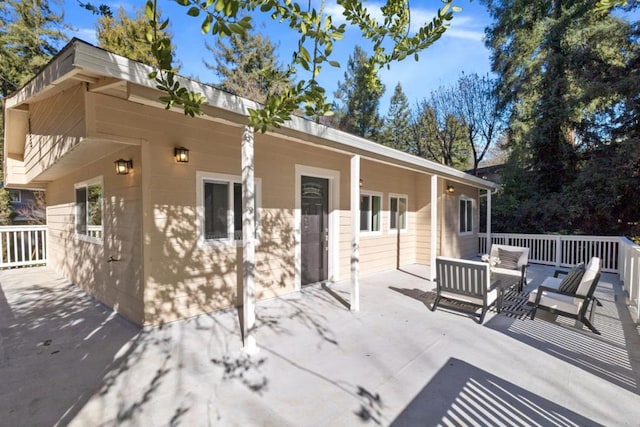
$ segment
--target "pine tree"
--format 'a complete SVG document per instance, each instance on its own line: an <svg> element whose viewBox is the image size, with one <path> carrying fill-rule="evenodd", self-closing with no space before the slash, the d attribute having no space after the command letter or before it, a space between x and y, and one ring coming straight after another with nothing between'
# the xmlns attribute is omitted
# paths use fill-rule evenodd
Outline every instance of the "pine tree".
<svg viewBox="0 0 640 427"><path fill-rule="evenodd" d="M96 24L98 46L112 52L123 56L130 59L154 66L156 61L151 50L151 47L146 38L146 34L153 30L147 18L142 10L136 10L134 17L129 16L122 6L117 11L116 16L108 15L104 15L99 18ZM166 36L171 40L171 34L167 31L163 29L161 37ZM175 68L179 69L179 65Z"/></svg>
<svg viewBox="0 0 640 427"><path fill-rule="evenodd" d="M205 43L206 48L213 55L213 62L204 61L206 67L214 72L219 77L220 82L217 86L226 91L255 101L264 104L270 96L281 94L291 84L286 72L277 61L276 48L268 36L263 36L252 31L248 31L242 34L236 34L223 38L216 38L214 44Z"/></svg>
<svg viewBox="0 0 640 427"><path fill-rule="evenodd" d="M62 14L57 14L52 10L48 1L44 0L6 0L0 4L0 56L1 60L0 71L2 78L2 97L6 96L24 84L44 66L58 50L67 39L63 32L65 27Z"/></svg>
<svg viewBox="0 0 640 427"><path fill-rule="evenodd" d="M390 100L390 106L387 115L385 119L380 142L390 147L409 153L411 153L412 144L411 143L412 136L411 127L411 111L408 100L404 92L400 83L398 83Z"/></svg>
<svg viewBox="0 0 640 427"><path fill-rule="evenodd" d="M484 0L496 22L488 30L487 45L493 51L492 69L499 74L498 89L504 103L511 110L510 125L514 143L523 145L531 150L531 162L529 168L537 183L537 192L558 192L575 178L577 165L576 130L585 117L595 110L616 103L607 74L624 63L629 47L629 24L600 10L595 1L553 0L538 1L518 0L507 2Z"/></svg>
<svg viewBox="0 0 640 427"><path fill-rule="evenodd" d="M384 92L384 85L378 88L367 85L367 57L364 51L360 46L356 46L353 53L348 59L347 70L344 74L344 81L338 83L338 90L333 94L340 103L337 108L337 125L339 129L370 139L376 140L381 131L382 121L378 113L379 102Z"/></svg>

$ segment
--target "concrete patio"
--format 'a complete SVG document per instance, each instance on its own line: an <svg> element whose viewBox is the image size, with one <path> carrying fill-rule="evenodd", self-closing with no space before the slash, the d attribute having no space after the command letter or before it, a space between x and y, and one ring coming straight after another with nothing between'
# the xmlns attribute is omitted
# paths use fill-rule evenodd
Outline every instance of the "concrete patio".
<svg viewBox="0 0 640 427"><path fill-rule="evenodd" d="M432 283L425 280L427 267L412 266L404 271L394 271L361 278L361 312L351 314L340 300L349 298L349 282L333 284L330 291L317 285L292 296L259 302L257 311L259 355L251 358L242 355L237 311L220 312L154 328L139 329L45 267L0 272L0 424L9 426L92 425L183 425L336 426L369 425L488 425L637 426L640 419L640 336L625 303L616 275L604 274L596 294L604 306L598 308L594 324L602 333L601 337L574 327L572 322L547 316L532 321L521 316L490 313L482 326L465 314L441 308L432 313L428 308ZM533 265L529 271L529 287L539 284L554 269Z"/></svg>

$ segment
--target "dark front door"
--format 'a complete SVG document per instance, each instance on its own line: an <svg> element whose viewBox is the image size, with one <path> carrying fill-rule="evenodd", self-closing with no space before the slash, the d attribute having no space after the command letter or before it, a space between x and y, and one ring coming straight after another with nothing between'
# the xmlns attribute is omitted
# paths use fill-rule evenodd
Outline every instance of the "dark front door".
<svg viewBox="0 0 640 427"><path fill-rule="evenodd" d="M301 263L302 285L325 281L328 277L328 179L302 176L301 195Z"/></svg>

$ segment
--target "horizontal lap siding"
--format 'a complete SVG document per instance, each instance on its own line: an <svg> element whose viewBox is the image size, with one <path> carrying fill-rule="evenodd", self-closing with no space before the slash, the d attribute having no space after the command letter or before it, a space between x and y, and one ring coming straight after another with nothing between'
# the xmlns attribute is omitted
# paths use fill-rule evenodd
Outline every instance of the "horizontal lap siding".
<svg viewBox="0 0 640 427"><path fill-rule="evenodd" d="M139 175L136 171L128 176L118 176L114 174L112 159L103 159L49 184L47 188L47 210L49 265L102 302L136 323L143 323L142 261L141 225ZM77 238L75 234L75 195L74 184L98 177L103 176L103 245L84 241ZM127 158L132 158L135 165L140 165L139 148L130 147L117 154ZM108 263L110 257L118 261Z"/></svg>
<svg viewBox="0 0 640 427"><path fill-rule="evenodd" d="M443 217L442 248L441 255L457 258L470 259L477 255L479 216L479 189L463 185L458 183L453 184L455 191L453 194L445 194L443 197ZM473 199L473 233L466 235L459 235L459 202L461 195Z"/></svg>
<svg viewBox="0 0 640 427"><path fill-rule="evenodd" d="M234 246L199 246L196 206L196 171L240 176L241 172L240 158L241 128L189 117L96 94L96 132L149 141L149 183L145 185L145 202L151 207L144 239L147 263L146 268L147 281L144 291L145 323L158 323L234 306L242 302L240 266L243 248ZM349 278L350 267L351 218L350 209L350 156L258 133L255 137L255 176L261 180L262 193L259 214L262 233L256 248L256 275L257 297L265 298L293 291L295 287L294 257L295 253L295 164L340 171L339 205L333 207L339 216L338 244L340 279ZM383 192L382 235L361 238L361 274L394 268L397 250L395 233L389 233L389 193L408 194L408 232L401 234L401 265L428 261L429 245L429 178L416 173L364 160L360 169L365 189ZM177 165L172 156L176 146L186 146L190 151L190 163Z"/></svg>
<svg viewBox="0 0 640 427"><path fill-rule="evenodd" d="M71 89L62 92L50 98L30 105L30 130L31 134L27 136L24 159L25 167L25 172L28 176L33 177L42 171L44 166L51 164L73 148L86 133L83 87L79 85Z"/></svg>

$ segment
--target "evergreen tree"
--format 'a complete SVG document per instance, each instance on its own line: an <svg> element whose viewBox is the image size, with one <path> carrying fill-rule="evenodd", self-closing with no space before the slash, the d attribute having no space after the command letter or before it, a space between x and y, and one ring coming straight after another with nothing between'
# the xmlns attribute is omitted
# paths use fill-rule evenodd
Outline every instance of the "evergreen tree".
<svg viewBox="0 0 640 427"><path fill-rule="evenodd" d="M510 125L513 135L512 142L523 145L531 150L531 163L528 168L535 179L537 192L558 192L575 178L578 164L576 131L587 114L596 109L615 103L607 73L625 63L625 57L629 51L629 24L599 9L596 1L550 0L532 2L527 0L502 1L484 0L495 21L487 33L487 45L493 50L492 69L499 74L498 88L503 101L511 110Z"/></svg>
<svg viewBox="0 0 640 427"><path fill-rule="evenodd" d="M2 76L2 97L12 92L25 83L41 69L56 53L66 39L63 31L65 27L62 14L57 14L52 10L48 1L44 0L6 0L0 4L0 59L0 72Z"/></svg>
<svg viewBox="0 0 640 427"><path fill-rule="evenodd" d="M411 123L411 110L406 96L399 82L395 88L394 93L390 100L390 105L389 110L385 119L380 142L390 147L409 153L411 153L412 149L411 138L412 140Z"/></svg>
<svg viewBox="0 0 640 427"><path fill-rule="evenodd" d="M98 46L112 52L123 56L129 59L137 61L154 66L156 61L150 47L145 35L153 30L147 18L142 10L136 10L134 17L129 16L123 7L119 7L116 16L108 15L102 15L96 23ZM167 30L162 30L160 37L167 37L170 41L171 35Z"/></svg>
<svg viewBox="0 0 640 427"><path fill-rule="evenodd" d="M367 84L368 68L368 58L361 46L356 46L349 58L343 82L338 82L338 90L333 94L340 103L337 107L337 124L338 128L347 132L370 139L376 140L381 131L382 121L378 113L379 102L385 90L383 85L376 87Z"/></svg>
<svg viewBox="0 0 640 427"><path fill-rule="evenodd" d="M204 61L206 67L214 72L221 80L217 86L226 91L264 104L270 96L282 94L290 83L286 72L278 62L276 55L276 47L268 36L263 36L250 30L241 34L233 34L228 37L215 39L214 45L205 42L206 49L212 54L214 62Z"/></svg>

